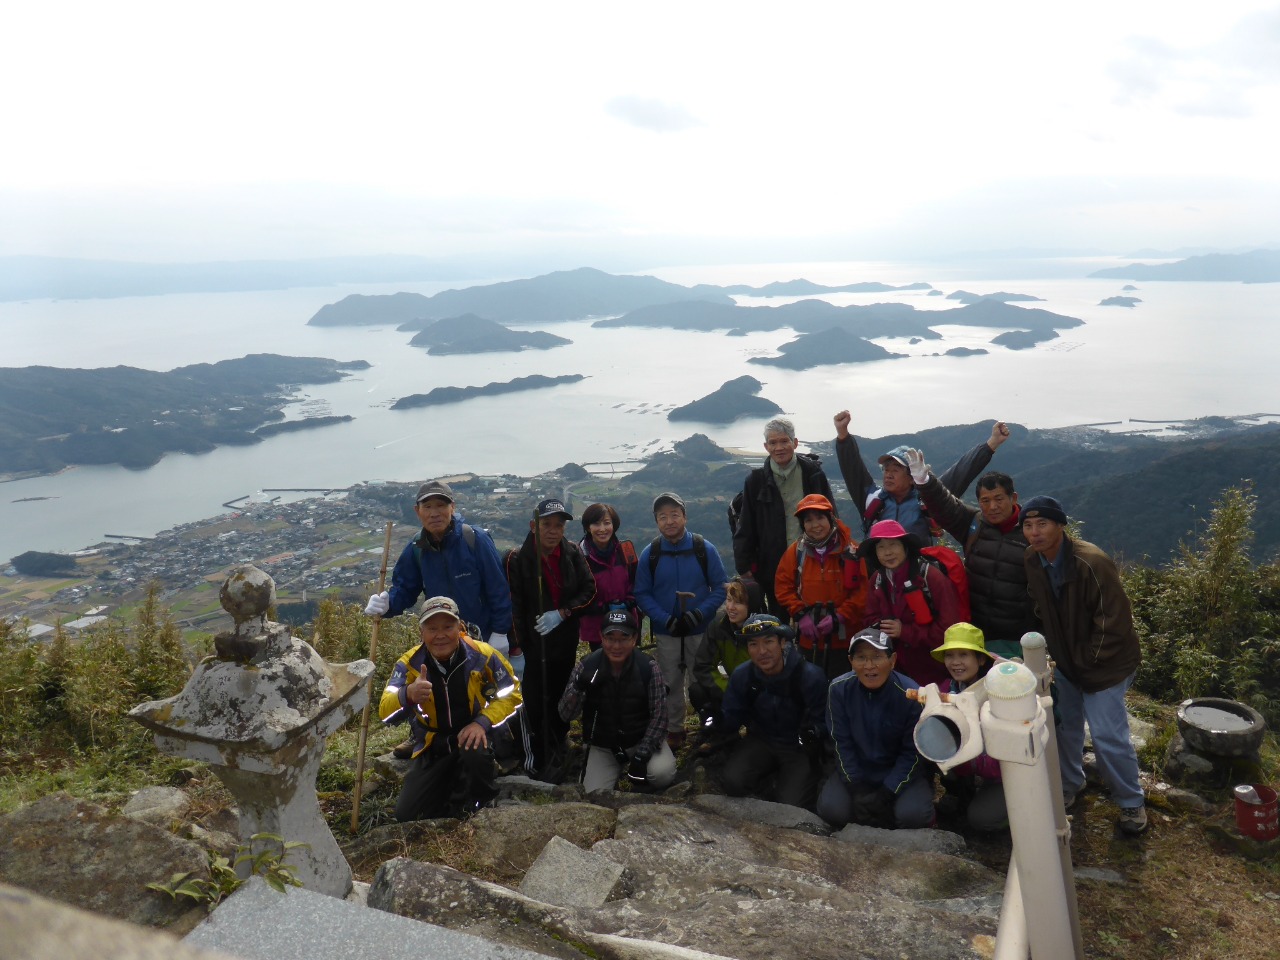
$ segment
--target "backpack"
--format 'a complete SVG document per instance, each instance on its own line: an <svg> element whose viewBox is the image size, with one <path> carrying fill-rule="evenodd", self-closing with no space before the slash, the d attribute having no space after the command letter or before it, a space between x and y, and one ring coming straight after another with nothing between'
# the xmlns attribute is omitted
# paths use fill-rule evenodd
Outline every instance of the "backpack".
<svg viewBox="0 0 1280 960"><path fill-rule="evenodd" d="M951 548L943 546L923 547L920 552L920 561L918 581L918 590L924 597L930 614L936 614L936 606L933 601L925 573L928 567L935 567L951 582L957 594L958 602L959 622L970 622L971 614L967 573L962 560ZM880 589L884 573L882 569L876 571L873 589ZM919 620L919 615L922 611L917 610L918 622L931 622L928 620Z"/></svg>
<svg viewBox="0 0 1280 960"><path fill-rule="evenodd" d="M701 568L703 576L708 588L712 588L711 582L708 570L708 563L705 539L699 534L693 533L692 538L693 552ZM649 544L649 560L648 564L650 579L654 577L662 552L660 548L664 538L659 535Z"/></svg>
<svg viewBox="0 0 1280 960"><path fill-rule="evenodd" d="M863 512L863 525L864 531L869 531L870 527L877 521L885 506L885 500L879 496L875 496ZM912 495L917 501L921 515L927 520L931 537L936 540L942 537L944 531L930 515L926 505L918 490L913 488Z"/></svg>
<svg viewBox="0 0 1280 960"><path fill-rule="evenodd" d="M744 498L744 491L740 490L734 497L727 508L727 516L731 539L736 535L740 522Z"/></svg>
<svg viewBox="0 0 1280 960"><path fill-rule="evenodd" d="M857 587L862 570L861 561L856 554L856 546L851 543L838 553L841 563L843 586L846 591L853 592ZM796 562L795 581L797 595L802 597L802 574L807 550L796 547Z"/></svg>

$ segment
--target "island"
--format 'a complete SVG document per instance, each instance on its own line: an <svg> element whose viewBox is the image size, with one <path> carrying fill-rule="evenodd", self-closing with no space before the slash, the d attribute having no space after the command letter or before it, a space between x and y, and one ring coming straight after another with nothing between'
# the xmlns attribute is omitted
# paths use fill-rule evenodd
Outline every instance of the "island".
<svg viewBox="0 0 1280 960"><path fill-rule="evenodd" d="M481 396L488 396L553 387L563 384L575 383L586 378L583 374L550 377L537 375L521 377L505 382L494 382L481 386L469 386L463 387L449 386L437 387L425 394L412 394L397 399L389 409L400 410L459 402Z"/></svg>
<svg viewBox="0 0 1280 960"><path fill-rule="evenodd" d="M1002 292L998 292L990 294L977 294L962 290L959 290L947 295L947 299L956 300L966 304L972 304L984 299L999 302L1043 301L1043 299L1032 295Z"/></svg>
<svg viewBox="0 0 1280 960"><path fill-rule="evenodd" d="M779 347L780 357L750 357L748 363L782 367L788 369L803 370L818 366L871 361L904 357L904 354L893 353L881 346L856 336L841 328L831 328L821 332L801 335L794 340Z"/></svg>
<svg viewBox="0 0 1280 960"><path fill-rule="evenodd" d="M1107 268L1088 274L1092 278L1186 281L1235 281L1249 283L1280 282L1280 249L1259 249L1250 252L1237 254L1204 254L1165 264L1147 264L1133 263L1126 267Z"/></svg>
<svg viewBox="0 0 1280 960"><path fill-rule="evenodd" d="M758 287L741 284L717 287L710 285L700 285L694 289L717 290L726 294L765 297L798 296L808 296L825 293L874 293L903 291L932 290L931 284L919 282L896 286L879 282L858 282L834 286L820 284L804 279L794 279L789 281L777 281Z"/></svg>
<svg viewBox="0 0 1280 960"><path fill-rule="evenodd" d="M988 355L989 351L983 348L955 347L947 350L942 354L943 356L960 357L965 357L983 355Z"/></svg>
<svg viewBox="0 0 1280 960"><path fill-rule="evenodd" d="M670 421L696 421L714 424L727 424L743 417L769 417L782 413L782 407L758 395L764 384L747 374L724 383L719 389L699 399L671 410L667 416Z"/></svg>
<svg viewBox="0 0 1280 960"><path fill-rule="evenodd" d="M541 331L526 331L512 330L500 323L471 314L431 322L410 340L410 346L428 346L428 355L473 354L491 352L517 352L527 349L545 350L572 343L569 339Z"/></svg>
<svg viewBox="0 0 1280 960"><path fill-rule="evenodd" d="M1113 296L1104 299L1099 302L1098 306L1113 306L1131 308L1137 304L1142 302L1140 298L1129 296Z"/></svg>
<svg viewBox="0 0 1280 960"><path fill-rule="evenodd" d="M990 343L1008 348L1012 350L1020 350L1031 349L1039 343L1044 342L1057 338L1058 334L1054 330L1042 331L1030 331L1022 330L1002 333L993 338Z"/></svg>
<svg viewBox="0 0 1280 960"><path fill-rule="evenodd" d="M352 421L353 417L349 415L324 416L308 417L296 420L265 424L254 431L254 435L260 438L265 438L279 434L296 432L334 424Z"/></svg>
<svg viewBox="0 0 1280 960"><path fill-rule="evenodd" d="M0 369L0 408L6 411L0 435L0 460L5 478L53 473L72 465L116 464L132 469L147 469L169 452L203 453L222 445L252 444L263 441L262 426L285 420L282 411L298 385L336 382L352 371L368 369L368 362L256 354L234 359L191 365L160 372L125 366L91 369L71 369L40 366ZM318 425L304 420L284 429L302 429Z"/></svg>

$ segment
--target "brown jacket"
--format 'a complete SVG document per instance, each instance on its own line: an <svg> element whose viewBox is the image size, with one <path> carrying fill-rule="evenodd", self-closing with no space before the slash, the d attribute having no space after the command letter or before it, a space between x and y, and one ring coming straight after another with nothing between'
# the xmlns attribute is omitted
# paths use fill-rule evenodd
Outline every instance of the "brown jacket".
<svg viewBox="0 0 1280 960"><path fill-rule="evenodd" d="M1063 584L1060 599L1056 598L1039 554L1029 547L1024 556L1028 590L1044 628L1049 653L1062 673L1085 693L1097 692L1120 683L1135 672L1141 661L1141 646L1133 624L1131 606L1113 561L1095 545L1064 536L1061 549L1065 551Z"/></svg>

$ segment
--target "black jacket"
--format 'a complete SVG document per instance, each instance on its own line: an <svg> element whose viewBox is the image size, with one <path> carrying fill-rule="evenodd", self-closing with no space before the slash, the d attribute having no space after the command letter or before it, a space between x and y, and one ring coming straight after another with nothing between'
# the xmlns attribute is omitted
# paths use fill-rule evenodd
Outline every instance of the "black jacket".
<svg viewBox="0 0 1280 960"><path fill-rule="evenodd" d="M741 514L733 539L734 563L738 574L748 574L755 566L755 577L771 597L777 566L790 542L787 533L787 519L783 499L774 479L768 459L763 466L751 471L744 484ZM819 494L827 498L835 509L834 496L818 456L810 454L795 454L801 474L803 495Z"/></svg>
<svg viewBox="0 0 1280 960"><path fill-rule="evenodd" d="M538 554L530 531L521 547L508 555L506 569L512 600L512 630L510 641L513 648L517 646L531 659L540 656L545 642L547 660L574 660L579 639L579 615L594 600L595 583L586 560L576 545L564 538L561 544L560 573L563 586L559 607L570 611L570 615L545 637L536 632L535 623L541 614L555 607L545 577L541 578L541 594L538 590L539 583Z"/></svg>

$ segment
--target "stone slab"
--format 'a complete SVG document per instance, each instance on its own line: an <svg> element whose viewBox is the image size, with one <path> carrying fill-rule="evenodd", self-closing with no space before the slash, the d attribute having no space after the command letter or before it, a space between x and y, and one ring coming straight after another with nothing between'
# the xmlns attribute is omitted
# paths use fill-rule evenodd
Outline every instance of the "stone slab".
<svg viewBox="0 0 1280 960"><path fill-rule="evenodd" d="M183 940L190 946L222 951L249 960L366 960L371 957L388 960L420 960L424 957L448 957L452 960L543 960L540 954L494 943L477 937L300 889L289 889L284 895L274 891L259 878L253 878Z"/></svg>
<svg viewBox="0 0 1280 960"><path fill-rule="evenodd" d="M558 906L596 908L607 902L616 890L624 872L623 866L595 853L583 850L561 837L552 836L519 885L519 892L535 900Z"/></svg>
<svg viewBox="0 0 1280 960"><path fill-rule="evenodd" d="M911 829L891 830L856 824L850 824L833 835L835 839L845 842L867 843L903 850L931 853L940 853L962 856L967 846L961 835L938 829Z"/></svg>
<svg viewBox="0 0 1280 960"><path fill-rule="evenodd" d="M137 790L121 810L123 816L151 823L158 826L167 827L173 822L183 820L191 810L191 801L181 789L165 786L150 786Z"/></svg>
<svg viewBox="0 0 1280 960"><path fill-rule="evenodd" d="M746 822L799 830L823 836L832 834L832 827L814 813L799 807L753 798L705 794L692 798L690 805L719 815L735 822Z"/></svg>

